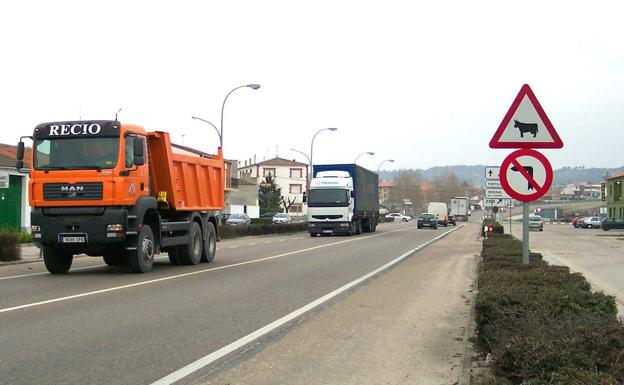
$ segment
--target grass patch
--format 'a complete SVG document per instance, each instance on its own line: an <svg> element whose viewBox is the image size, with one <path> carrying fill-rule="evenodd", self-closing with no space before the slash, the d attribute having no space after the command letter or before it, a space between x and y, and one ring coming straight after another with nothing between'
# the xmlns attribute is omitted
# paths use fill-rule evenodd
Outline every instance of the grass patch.
<svg viewBox="0 0 624 385"><path fill-rule="evenodd" d="M581 274L571 273L567 267L549 265L543 261L540 254L531 254L529 265L522 265L522 243L508 235L496 235L484 240L479 279L479 291L475 300L477 331L476 345L484 353L490 353L493 357L490 374L478 380L477 384L601 384L624 384L624 327L618 319L614 298L605 294L592 292L589 284Z"/></svg>

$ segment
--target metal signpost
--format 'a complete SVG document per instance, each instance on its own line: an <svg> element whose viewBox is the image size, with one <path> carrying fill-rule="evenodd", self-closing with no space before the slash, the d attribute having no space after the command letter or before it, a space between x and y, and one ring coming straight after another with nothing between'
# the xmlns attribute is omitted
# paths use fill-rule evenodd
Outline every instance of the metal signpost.
<svg viewBox="0 0 624 385"><path fill-rule="evenodd" d="M513 198L523 202L523 264L529 264L529 234L528 219L530 202L538 199L548 192L552 182L553 176L552 168L545 156L531 148L562 148L564 144L528 84L524 84L489 143L490 148L521 148L505 158L499 170L501 188Z"/></svg>

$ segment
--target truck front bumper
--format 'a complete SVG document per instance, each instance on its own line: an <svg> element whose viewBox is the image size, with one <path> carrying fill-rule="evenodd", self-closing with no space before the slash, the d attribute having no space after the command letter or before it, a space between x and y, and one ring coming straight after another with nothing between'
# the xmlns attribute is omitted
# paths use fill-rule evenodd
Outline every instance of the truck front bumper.
<svg viewBox="0 0 624 385"><path fill-rule="evenodd" d="M351 222L308 222L308 230L310 234L340 234L349 233L351 226Z"/></svg>
<svg viewBox="0 0 624 385"><path fill-rule="evenodd" d="M125 208L119 207L68 207L66 208L36 208L31 213L31 223L34 229L39 230L33 232L33 241L38 247L50 246L70 252L74 254L83 253L94 255L101 255L108 249L113 249L122 245L126 238L127 220L127 212Z"/></svg>

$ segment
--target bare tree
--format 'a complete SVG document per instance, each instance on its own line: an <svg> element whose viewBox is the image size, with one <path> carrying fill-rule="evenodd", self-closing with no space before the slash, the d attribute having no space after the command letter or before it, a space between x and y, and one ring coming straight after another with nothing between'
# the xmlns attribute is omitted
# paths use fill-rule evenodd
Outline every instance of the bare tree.
<svg viewBox="0 0 624 385"><path fill-rule="evenodd" d="M297 198L296 197L291 200L291 199L289 196L286 200L284 196L280 196L281 201L286 213L288 213L293 204L296 203Z"/></svg>

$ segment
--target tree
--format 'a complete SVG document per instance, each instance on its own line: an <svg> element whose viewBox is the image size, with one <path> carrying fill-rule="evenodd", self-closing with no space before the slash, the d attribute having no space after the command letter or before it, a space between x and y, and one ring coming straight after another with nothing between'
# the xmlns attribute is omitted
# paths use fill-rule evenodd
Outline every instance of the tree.
<svg viewBox="0 0 624 385"><path fill-rule="evenodd" d="M277 212L281 211L281 205L280 201L281 197L281 189L275 182L275 178L269 173L264 179L260 185L259 194L260 213L273 212Z"/></svg>
<svg viewBox="0 0 624 385"><path fill-rule="evenodd" d="M296 197L292 199L292 202L290 197L285 198L282 196L280 196L285 212L288 213L292 205L296 202L297 198Z"/></svg>

